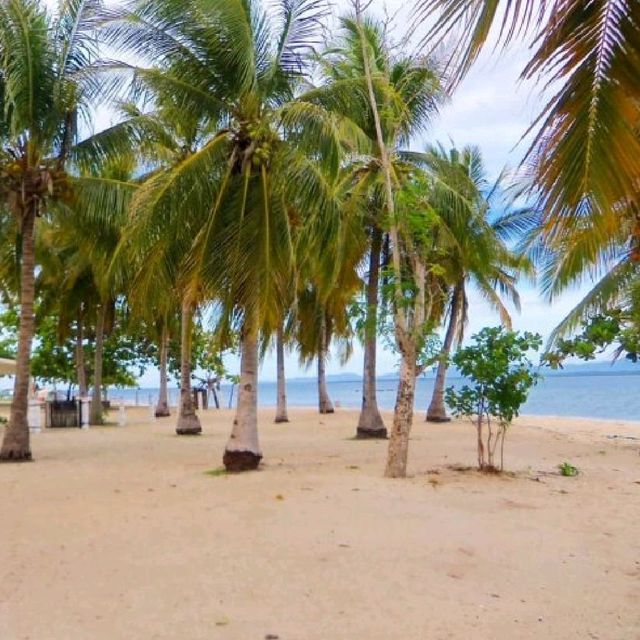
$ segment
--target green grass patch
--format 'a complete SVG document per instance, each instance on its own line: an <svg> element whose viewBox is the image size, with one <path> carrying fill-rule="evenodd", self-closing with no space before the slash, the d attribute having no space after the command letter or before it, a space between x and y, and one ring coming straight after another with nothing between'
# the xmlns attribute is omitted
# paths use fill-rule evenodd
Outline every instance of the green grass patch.
<svg viewBox="0 0 640 640"><path fill-rule="evenodd" d="M577 476L580 472L578 468L566 461L558 465L558 469L561 475L567 477L573 477Z"/></svg>
<svg viewBox="0 0 640 640"><path fill-rule="evenodd" d="M214 477L223 476L229 475L228 471L223 467L219 467L219 468L208 470L204 472L204 474L210 476Z"/></svg>

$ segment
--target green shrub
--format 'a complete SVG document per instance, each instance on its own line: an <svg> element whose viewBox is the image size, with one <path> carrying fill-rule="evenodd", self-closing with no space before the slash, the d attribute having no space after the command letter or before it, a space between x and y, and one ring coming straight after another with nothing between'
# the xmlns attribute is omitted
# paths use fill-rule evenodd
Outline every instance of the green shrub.
<svg viewBox="0 0 640 640"><path fill-rule="evenodd" d="M521 334L499 327L487 328L472 336L472 344L457 351L452 360L462 375L471 382L457 390L453 387L446 389L446 401L455 415L469 417L476 427L477 438L478 468L483 471L502 471L504 467L504 442L507 429L514 417L518 415L521 405L526 401L529 391L537 382L540 376L533 371L533 366L527 356L528 351L538 351L542 341L540 335L527 332ZM499 446L500 466L496 466L495 457Z"/></svg>

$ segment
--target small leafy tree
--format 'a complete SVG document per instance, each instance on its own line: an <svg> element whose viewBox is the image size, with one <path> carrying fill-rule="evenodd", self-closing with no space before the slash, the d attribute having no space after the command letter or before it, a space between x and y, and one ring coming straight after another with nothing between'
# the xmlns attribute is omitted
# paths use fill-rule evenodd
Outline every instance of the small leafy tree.
<svg viewBox="0 0 640 640"><path fill-rule="evenodd" d="M537 382L540 376L533 370L533 366L527 355L530 350L537 351L542 342L540 335L527 332L522 334L499 327L486 327L472 337L472 344L457 351L452 360L462 375L470 381L458 390L450 386L446 392L446 402L456 416L469 417L476 426L477 438L478 468L482 471L502 471L504 459L504 442L508 426L517 415L522 404L526 401L529 391ZM496 453L499 446L500 466L496 466Z"/></svg>

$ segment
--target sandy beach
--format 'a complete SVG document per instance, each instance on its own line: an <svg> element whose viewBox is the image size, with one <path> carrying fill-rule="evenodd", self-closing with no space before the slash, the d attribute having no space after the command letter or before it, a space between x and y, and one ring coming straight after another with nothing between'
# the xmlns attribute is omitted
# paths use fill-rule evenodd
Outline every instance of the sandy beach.
<svg viewBox="0 0 640 640"><path fill-rule="evenodd" d="M203 413L204 435L192 439L173 435L174 418L150 422L146 409L129 410L128 426L45 431L33 437L34 464L0 465L0 639L6 640L319 640L569 639L632 640L640 637L640 439L640 424L528 417L513 426L507 443L506 466L514 474L487 477L465 469L475 463L474 434L469 424L428 425L417 416L410 454L410 479L383 479L386 442L352 440L357 414L343 409L327 417L306 409L291 409L289 424L272 424L273 410L262 410L260 424L264 463L261 471L238 476L208 473L219 468L231 418L229 410ZM580 476L568 479L557 474L557 465L566 460L580 468Z"/></svg>

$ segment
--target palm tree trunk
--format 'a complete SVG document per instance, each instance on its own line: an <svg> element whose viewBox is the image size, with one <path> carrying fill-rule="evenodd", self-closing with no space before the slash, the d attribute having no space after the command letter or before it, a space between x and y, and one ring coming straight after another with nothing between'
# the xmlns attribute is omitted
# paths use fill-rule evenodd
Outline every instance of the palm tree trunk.
<svg viewBox="0 0 640 640"><path fill-rule="evenodd" d="M259 443L257 421L257 385L258 363L258 337L255 323L245 318L245 326L242 331L241 342L241 370L236 414L229 440L226 445L223 457L223 463L227 471L236 472L252 470L257 468L262 458Z"/></svg>
<svg viewBox="0 0 640 640"><path fill-rule="evenodd" d="M373 227L369 271L367 286L367 306L365 326L365 332L362 405L358 423L356 438L387 438L387 432L377 404L376 383L376 352L379 270L382 241L382 231L377 227Z"/></svg>
<svg viewBox="0 0 640 640"><path fill-rule="evenodd" d="M398 386L391 437L390 436L385 476L392 478L405 477L407 467L409 438L413 417L416 377L416 354L412 349L403 348L401 352L402 357L399 382Z"/></svg>
<svg viewBox="0 0 640 640"><path fill-rule="evenodd" d="M84 333L83 314L80 312L77 319L76 344L75 350L76 366L76 373L78 385L78 393L79 397L83 398L87 396L87 381L85 360L84 347L83 343L84 339Z"/></svg>
<svg viewBox="0 0 640 640"><path fill-rule="evenodd" d="M102 409L102 376L103 362L104 330L106 317L107 307L106 303L101 303L98 310L96 325L96 332L94 362L94 374L91 403L90 408L90 418L89 423L92 425L98 425L103 424Z"/></svg>
<svg viewBox="0 0 640 640"><path fill-rule="evenodd" d="M191 361L190 363L191 350L192 310L190 302L184 300L182 304L181 321L181 370L180 393L180 404L178 420L175 432L179 435L198 435L203 431L198 417L195 412L191 390Z"/></svg>
<svg viewBox="0 0 640 640"><path fill-rule="evenodd" d="M325 414L334 413L334 406L329 396L326 381L326 372L325 368L327 352L327 345L326 326L323 315L320 332L320 341L317 361L318 373L317 371L318 381L319 414Z"/></svg>
<svg viewBox="0 0 640 640"><path fill-rule="evenodd" d="M280 325L277 330L276 341L277 375L277 409L275 419L275 423L289 422L287 409L286 388L284 353L284 340L282 327Z"/></svg>
<svg viewBox="0 0 640 640"><path fill-rule="evenodd" d="M444 395L446 379L446 375L448 367L448 359L453 343L459 319L462 303L462 290L461 285L456 285L453 290L450 311L450 316L445 338L438 363L432 398L426 414L426 420L430 422L441 423L451 421L447 415L444 400Z"/></svg>
<svg viewBox="0 0 640 640"><path fill-rule="evenodd" d="M21 212L22 253L20 299L20 321L15 381L9 423L5 430L0 455L0 461L27 461L32 459L29 428L27 418L30 375L30 366L31 348L34 330L34 306L35 290L34 275L35 263L34 240L37 205L34 201Z"/></svg>
<svg viewBox="0 0 640 640"><path fill-rule="evenodd" d="M168 334L166 322L163 322L162 330L159 347L159 364L160 382L158 402L155 411L155 417L165 417L170 416L170 412L168 403L167 364L168 338Z"/></svg>

